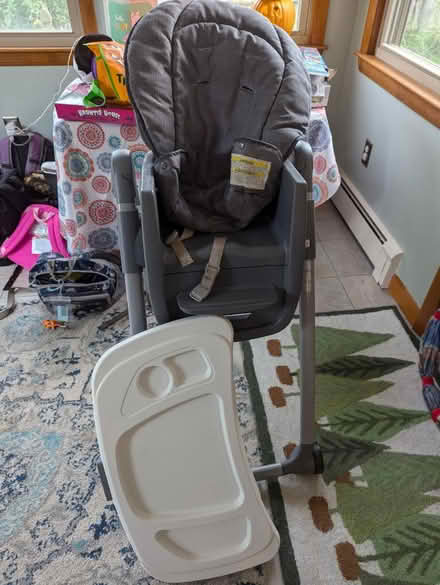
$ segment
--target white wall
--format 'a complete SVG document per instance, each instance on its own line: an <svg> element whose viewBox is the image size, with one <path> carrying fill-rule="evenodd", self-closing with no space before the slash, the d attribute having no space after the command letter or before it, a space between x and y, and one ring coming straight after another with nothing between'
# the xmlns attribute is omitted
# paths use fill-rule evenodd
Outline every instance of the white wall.
<svg viewBox="0 0 440 585"><path fill-rule="evenodd" d="M417 302L421 305L440 263L440 130L425 120L364 75L359 72L356 58L353 54L360 46L368 5L365 0L352 0L357 8L351 43L347 52L346 65L338 95L336 110L332 120L333 134L338 162L373 208L404 250L404 256L399 272L400 277ZM368 169L362 166L360 158L366 137L374 144Z"/></svg>
<svg viewBox="0 0 440 585"><path fill-rule="evenodd" d="M27 125L37 118L51 100L65 72L65 67L0 67L0 74L4 81L0 95L0 115L10 116L18 115L23 125ZM51 139L52 133L52 107L38 124L33 128ZM0 137L4 136L4 126L0 120ZM73 79L73 74L68 77Z"/></svg>
<svg viewBox="0 0 440 585"><path fill-rule="evenodd" d="M66 67L35 67L0 67L1 84L0 99L0 117L18 115L21 121L25 125L29 124L37 118L52 99L66 71ZM44 117L34 128L49 138L52 136L52 107ZM97 19L98 30L105 33L105 25L104 12L105 0L95 0L95 7ZM3 124L0 119L0 137L5 135ZM63 86L75 77L72 71Z"/></svg>

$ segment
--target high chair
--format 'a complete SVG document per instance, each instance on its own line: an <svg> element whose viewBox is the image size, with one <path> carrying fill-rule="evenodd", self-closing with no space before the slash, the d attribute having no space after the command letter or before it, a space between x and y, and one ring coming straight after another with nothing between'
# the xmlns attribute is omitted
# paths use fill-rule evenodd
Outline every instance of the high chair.
<svg viewBox="0 0 440 585"><path fill-rule="evenodd" d="M276 555L280 538L263 504L256 482L292 473L321 473L323 465L316 434L314 363L314 272L315 242L312 185L313 155L305 137L311 107L310 84L299 50L289 36L255 11L228 3L209 0L171 0L156 7L136 24L127 41L125 57L127 87L142 137L151 150L145 158L140 186L137 193L129 151L119 151L113 155L113 187L118 196L121 251L126 285L131 337L107 351L97 363L92 380L96 427L104 470L121 522L141 562L152 576L170 583L212 578L263 563ZM300 298L301 340L301 436L293 453L283 462L250 470L240 437L232 377L232 342L275 334L290 323ZM144 288L148 295L159 326L147 331Z"/></svg>

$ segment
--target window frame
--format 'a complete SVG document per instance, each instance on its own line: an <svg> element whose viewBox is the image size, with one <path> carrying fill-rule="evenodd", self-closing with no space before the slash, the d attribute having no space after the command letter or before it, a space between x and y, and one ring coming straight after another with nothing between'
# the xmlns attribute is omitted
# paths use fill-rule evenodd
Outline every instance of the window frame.
<svg viewBox="0 0 440 585"><path fill-rule="evenodd" d="M330 0L308 0L308 6L307 15L302 15L300 26L300 30L291 33L290 35L297 44L301 46L307 46L314 47L320 50L326 50L325 39L327 20Z"/></svg>
<svg viewBox="0 0 440 585"><path fill-rule="evenodd" d="M70 47L63 47L49 42L44 46L35 47L23 46L1 46L0 40L0 66L43 66L66 65L70 51ZM300 46L310 46L315 47L321 51L326 50L325 37L329 5L329 0L307 0L309 8L307 12L306 27L304 31L301 30L301 22L299 31L290 33L292 37ZM78 4L82 27L81 34L91 34L97 32L97 23L93 0L75 0Z"/></svg>
<svg viewBox="0 0 440 585"><path fill-rule="evenodd" d="M440 94L440 67L431 63L426 59L407 49L399 46L402 38L411 3L411 0L388 0L375 54L379 58L415 80L429 89Z"/></svg>
<svg viewBox="0 0 440 585"><path fill-rule="evenodd" d="M72 32L40 33L36 32L22 33L0 33L0 66L16 66L37 65L41 66L58 65L66 65L74 40L83 34L97 33L96 17L93 0L68 0L69 11L72 23ZM3 39L8 39L4 44Z"/></svg>
<svg viewBox="0 0 440 585"><path fill-rule="evenodd" d="M359 70L425 119L440 128L440 93L425 85L406 68L404 73L396 61L393 66L388 60L384 60L383 53L377 51L380 44L384 28L384 22L387 15L386 9L388 0L370 0L361 46L357 53Z"/></svg>

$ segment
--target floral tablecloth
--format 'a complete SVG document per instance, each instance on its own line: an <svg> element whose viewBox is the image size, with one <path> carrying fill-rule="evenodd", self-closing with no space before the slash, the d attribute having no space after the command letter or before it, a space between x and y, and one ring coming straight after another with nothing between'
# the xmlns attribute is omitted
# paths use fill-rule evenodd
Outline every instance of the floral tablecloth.
<svg viewBox="0 0 440 585"><path fill-rule="evenodd" d="M149 151L140 137L133 118L120 123L115 122L118 116L110 111L101 116L97 110L79 110L75 120L61 119L63 108L56 108L77 104L88 90L88 85L76 81L69 86L56 104L54 115L54 141L56 156L58 183L58 199L60 216L68 243L68 249L73 254L96 249L107 250L119 248L119 241L116 200L111 183L111 157L114 150L125 147L130 150L136 174L139 179L145 153ZM340 185L340 177L335 158L330 130L324 108L312 109L308 138L314 153L314 170L313 189L315 204L320 205L334 195ZM102 121L111 118L112 122Z"/></svg>
<svg viewBox="0 0 440 585"><path fill-rule="evenodd" d="M312 110L308 133L308 139L313 151L314 157L313 186L313 198L317 207L324 203L336 193L340 185L341 180L334 152L332 137L326 114L325 108L317 108Z"/></svg>

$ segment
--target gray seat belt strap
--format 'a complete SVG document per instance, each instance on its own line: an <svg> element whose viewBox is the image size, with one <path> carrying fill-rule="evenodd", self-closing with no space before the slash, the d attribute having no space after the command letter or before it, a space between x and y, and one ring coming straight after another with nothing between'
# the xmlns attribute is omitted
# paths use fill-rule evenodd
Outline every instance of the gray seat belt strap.
<svg viewBox="0 0 440 585"><path fill-rule="evenodd" d="M202 302L210 293L213 287L219 271L226 241L226 237L223 236L219 237L215 237L208 262L205 269L201 282L190 292L190 297L197 302Z"/></svg>

